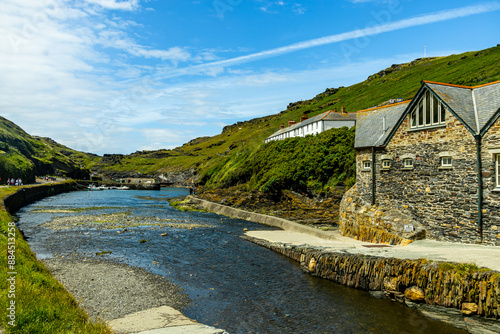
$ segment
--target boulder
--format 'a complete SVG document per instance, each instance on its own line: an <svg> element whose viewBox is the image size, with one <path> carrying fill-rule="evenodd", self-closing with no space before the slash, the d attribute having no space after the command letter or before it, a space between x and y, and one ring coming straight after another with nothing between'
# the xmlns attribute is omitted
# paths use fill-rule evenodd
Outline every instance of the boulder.
<svg viewBox="0 0 500 334"><path fill-rule="evenodd" d="M478 310L478 305L475 303L462 303L462 308L461 310L463 315L469 315L476 314Z"/></svg>
<svg viewBox="0 0 500 334"><path fill-rule="evenodd" d="M406 289L404 294L407 299L413 302L419 302L424 301L425 297L424 291L420 288L416 286L412 286Z"/></svg>
<svg viewBox="0 0 500 334"><path fill-rule="evenodd" d="M314 272L314 271L316 264L316 260L313 258L311 258L311 260L309 262L308 268L310 272Z"/></svg>
<svg viewBox="0 0 500 334"><path fill-rule="evenodd" d="M387 291L396 291L397 289L397 285L398 281L396 277L384 277L384 289Z"/></svg>

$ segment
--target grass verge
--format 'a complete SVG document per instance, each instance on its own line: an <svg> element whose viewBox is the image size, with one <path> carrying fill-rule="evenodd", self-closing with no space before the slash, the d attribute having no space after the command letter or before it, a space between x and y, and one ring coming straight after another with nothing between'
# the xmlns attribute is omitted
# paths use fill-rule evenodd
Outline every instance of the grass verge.
<svg viewBox="0 0 500 334"><path fill-rule="evenodd" d="M113 333L106 323L92 323L87 313L79 307L77 302L51 274L49 270L39 261L30 249L28 244L23 238L3 204L4 198L16 191L19 187L0 188L0 252L7 256L0 256L0 333L2 328L8 333ZM15 282L7 280L15 276ZM16 274L8 274L12 272Z"/></svg>

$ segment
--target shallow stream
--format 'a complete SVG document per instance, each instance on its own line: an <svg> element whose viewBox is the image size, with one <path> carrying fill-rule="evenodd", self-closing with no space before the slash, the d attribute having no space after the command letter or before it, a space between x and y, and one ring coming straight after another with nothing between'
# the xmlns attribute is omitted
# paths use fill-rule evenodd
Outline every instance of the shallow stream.
<svg viewBox="0 0 500 334"><path fill-rule="evenodd" d="M245 230L274 229L267 226L205 212L181 212L168 205L170 198L189 194L187 189L164 188L160 191L128 191L112 190L97 192L74 192L47 198L24 208L18 214L18 225L29 239L30 246L39 258L67 256L84 258L99 257L111 259L142 268L165 277L183 288L193 301L182 313L202 323L225 329L230 333L462 333L455 328L426 318L401 304L373 298L366 292L352 289L303 273L298 264L269 250L239 238Z"/></svg>

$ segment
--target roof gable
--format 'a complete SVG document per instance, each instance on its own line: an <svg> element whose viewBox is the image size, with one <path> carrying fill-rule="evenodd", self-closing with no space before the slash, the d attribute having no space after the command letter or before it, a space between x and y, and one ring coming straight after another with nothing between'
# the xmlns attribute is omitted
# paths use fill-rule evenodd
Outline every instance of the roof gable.
<svg viewBox="0 0 500 334"><path fill-rule="evenodd" d="M481 135L483 135L496 120L500 115L500 81L491 84L477 87L473 91L475 99L476 107L478 111L478 116L479 126L481 130Z"/></svg>
<svg viewBox="0 0 500 334"><path fill-rule="evenodd" d="M471 87L450 85L424 81L424 83L431 91L435 93L440 100L447 106L448 110L452 111L459 120L474 133L478 133L478 125L476 119L473 95Z"/></svg>

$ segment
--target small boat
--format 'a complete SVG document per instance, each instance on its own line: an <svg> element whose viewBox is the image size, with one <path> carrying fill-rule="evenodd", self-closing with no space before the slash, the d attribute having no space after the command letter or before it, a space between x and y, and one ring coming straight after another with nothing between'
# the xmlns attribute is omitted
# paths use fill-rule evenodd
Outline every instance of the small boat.
<svg viewBox="0 0 500 334"><path fill-rule="evenodd" d="M100 191L103 190L99 187L96 187L96 185L92 184L88 186L88 190L91 191Z"/></svg>

